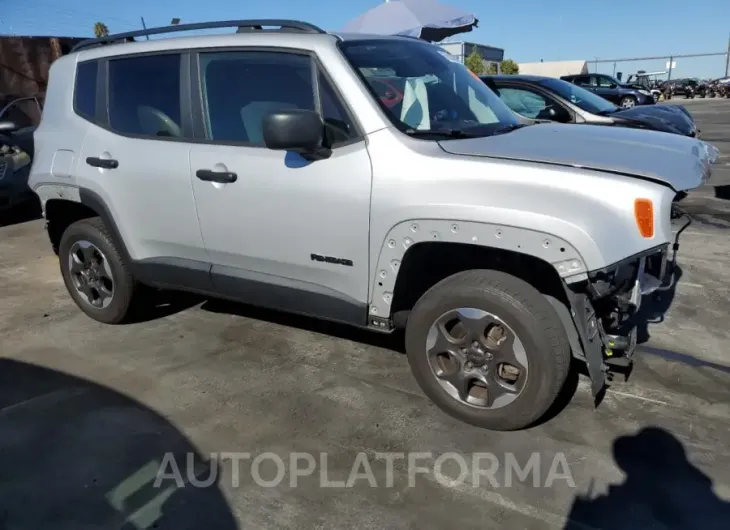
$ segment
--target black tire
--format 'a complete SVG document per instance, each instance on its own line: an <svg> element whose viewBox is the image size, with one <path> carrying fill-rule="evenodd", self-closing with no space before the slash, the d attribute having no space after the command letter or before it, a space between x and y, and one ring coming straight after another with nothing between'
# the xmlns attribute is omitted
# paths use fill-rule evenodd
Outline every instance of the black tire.
<svg viewBox="0 0 730 530"><path fill-rule="evenodd" d="M98 216L77 221L68 226L62 235L59 246L59 257L61 272L67 289L77 306L87 315L96 321L108 324L121 324L131 315L133 302L136 298L137 290L137 285L125 261L104 224ZM110 304L104 308L95 308L88 303L74 285L69 269L68 258L73 244L84 239L97 247L105 256L113 275L114 285L114 294Z"/></svg>
<svg viewBox="0 0 730 530"><path fill-rule="evenodd" d="M416 380L423 391L439 408L451 416L472 425L492 430L507 431L525 428L540 420L557 399L567 379L572 356L568 338L558 315L546 298L537 290L525 281L505 273L493 270L469 270L450 276L429 289L418 301L409 316L406 331L406 350L410 366ZM523 343L529 365L528 376L521 394L512 402L500 408L490 409L470 405L451 396L439 383L430 366L426 352L427 335L433 322L448 311L459 307L472 307L494 314L511 327Z"/></svg>
<svg viewBox="0 0 730 530"><path fill-rule="evenodd" d="M631 107L627 107L626 104L628 102L633 102L633 103L632 107L638 105L638 102L636 98L632 96L624 96L620 101L620 107L623 108L631 108Z"/></svg>

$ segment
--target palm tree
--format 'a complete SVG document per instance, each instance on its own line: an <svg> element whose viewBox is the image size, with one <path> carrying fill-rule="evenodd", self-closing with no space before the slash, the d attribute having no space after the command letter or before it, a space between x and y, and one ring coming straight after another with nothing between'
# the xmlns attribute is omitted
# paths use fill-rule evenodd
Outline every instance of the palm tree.
<svg viewBox="0 0 730 530"><path fill-rule="evenodd" d="M96 22L94 25L94 33L97 38L104 37L109 35L109 30L107 26L102 22Z"/></svg>

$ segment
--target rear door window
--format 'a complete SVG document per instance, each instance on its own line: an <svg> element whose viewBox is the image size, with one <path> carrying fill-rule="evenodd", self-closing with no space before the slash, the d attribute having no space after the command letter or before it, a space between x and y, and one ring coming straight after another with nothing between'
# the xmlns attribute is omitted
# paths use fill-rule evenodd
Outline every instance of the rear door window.
<svg viewBox="0 0 730 530"><path fill-rule="evenodd" d="M109 60L109 125L112 130L125 135L162 138L182 136L181 123L180 73L181 54L163 54L121 58Z"/></svg>
<svg viewBox="0 0 730 530"><path fill-rule="evenodd" d="M534 119L544 112L549 105L548 101L541 95L524 89L512 87L500 87L499 94L503 102L515 112L525 117Z"/></svg>

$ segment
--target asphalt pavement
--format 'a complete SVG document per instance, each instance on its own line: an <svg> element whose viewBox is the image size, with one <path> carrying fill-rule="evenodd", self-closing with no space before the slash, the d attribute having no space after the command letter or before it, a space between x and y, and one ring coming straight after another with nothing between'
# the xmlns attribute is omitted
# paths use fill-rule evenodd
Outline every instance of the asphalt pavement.
<svg viewBox="0 0 730 530"><path fill-rule="evenodd" d="M315 528L410 529L472 528L489 529L727 529L730 518L730 300L730 215L730 100L673 100L671 104L685 104L698 120L704 137L724 153L711 183L682 201L698 220L685 232L680 249L681 276L675 288L647 306L636 367L627 381L616 378L599 408L594 408L586 380L581 375L547 421L525 432L499 433L476 429L445 416L425 398L410 374L399 337L385 337L248 307L173 294L159 295L142 321L124 326L106 326L90 320L74 306L65 289L40 219L0 227L0 530Z"/></svg>

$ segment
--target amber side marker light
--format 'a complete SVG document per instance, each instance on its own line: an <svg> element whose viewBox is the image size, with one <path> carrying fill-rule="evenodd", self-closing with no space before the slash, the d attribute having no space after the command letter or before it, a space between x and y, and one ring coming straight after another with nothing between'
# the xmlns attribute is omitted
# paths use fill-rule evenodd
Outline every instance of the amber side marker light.
<svg viewBox="0 0 730 530"><path fill-rule="evenodd" d="M635 218L639 231L644 238L652 238L654 235L654 218L653 205L652 200L640 198L634 201L634 212Z"/></svg>

